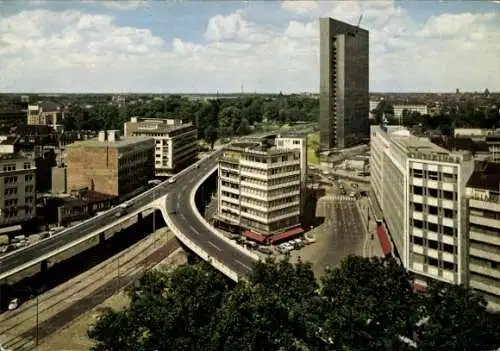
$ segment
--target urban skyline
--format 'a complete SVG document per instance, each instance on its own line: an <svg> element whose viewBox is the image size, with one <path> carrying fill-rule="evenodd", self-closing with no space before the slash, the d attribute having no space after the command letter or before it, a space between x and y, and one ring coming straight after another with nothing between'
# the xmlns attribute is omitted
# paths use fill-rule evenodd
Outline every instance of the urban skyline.
<svg viewBox="0 0 500 351"><path fill-rule="evenodd" d="M370 91L454 91L458 88L462 91L500 91L500 73L497 65L498 51L491 45L499 38L498 4L494 2L441 2L418 4L409 1L321 2L310 1L205 3L193 2L85 2L33 1L19 2L2 1L0 22L1 58L4 63L0 71L3 78L1 92L158 92L265 92L317 92L319 87L319 17L332 17L355 25L362 14L361 26L370 31ZM465 66L459 62L472 63Z"/></svg>

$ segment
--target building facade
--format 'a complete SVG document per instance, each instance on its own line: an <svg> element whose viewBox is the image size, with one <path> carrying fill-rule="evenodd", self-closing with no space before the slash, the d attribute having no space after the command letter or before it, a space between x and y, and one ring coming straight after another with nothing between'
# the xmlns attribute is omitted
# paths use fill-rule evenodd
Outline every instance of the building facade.
<svg viewBox="0 0 500 351"><path fill-rule="evenodd" d="M125 138L120 137L118 131L100 131L98 138L73 143L67 146L66 153L67 175L67 189L71 191L87 188L92 191L109 195L120 196L130 193L139 188L147 185L148 181L154 178L154 154L155 142L153 138L144 136L137 136Z"/></svg>
<svg viewBox="0 0 500 351"><path fill-rule="evenodd" d="M184 123L180 120L166 119L140 119L136 117L132 117L130 121L125 123L124 128L124 132L125 136L148 136L154 138L155 142L155 170L157 175L170 175L175 173L194 162L198 152L197 139L197 128L191 123Z"/></svg>
<svg viewBox="0 0 500 351"><path fill-rule="evenodd" d="M307 187L307 171L308 167L307 148L307 133L284 133L286 134L281 134L276 137L275 142L276 147L280 149L296 150L300 150L300 160L301 182L301 213L304 213L305 204Z"/></svg>
<svg viewBox="0 0 500 351"><path fill-rule="evenodd" d="M387 228L404 267L415 274L417 283L425 286L428 279L435 279L454 284L466 283L466 216L464 199L466 183L474 170L474 161L470 153L452 153L434 144L428 138L419 138L412 135L404 128L396 126L371 126L371 184L375 198L383 212Z"/></svg>
<svg viewBox="0 0 500 351"><path fill-rule="evenodd" d="M322 149L327 150L334 148L346 148L359 143L369 136L369 32L364 29L357 27L329 18L320 18L320 144Z"/></svg>
<svg viewBox="0 0 500 351"><path fill-rule="evenodd" d="M218 215L221 220L264 236L268 236L298 226L300 222L301 186L301 167L300 150L273 148L268 148L258 143L249 142L234 144L224 150L219 162L218 199Z"/></svg>
<svg viewBox="0 0 500 351"><path fill-rule="evenodd" d="M401 124L403 121L403 111L412 112L419 112L421 115L425 115L429 113L427 105L421 104L423 105L409 104L396 104L393 106L394 114L394 118L396 118Z"/></svg>
<svg viewBox="0 0 500 351"><path fill-rule="evenodd" d="M27 221L36 217L36 169L34 161L17 154L0 154L0 185L3 189L0 189L0 226L6 226Z"/></svg>
<svg viewBox="0 0 500 351"><path fill-rule="evenodd" d="M468 283L470 287L483 295L488 302L490 307L495 310L500 310L500 164L488 162L476 162L476 167L474 172L467 184L468 220L467 232L469 233L468 250Z"/></svg>
<svg viewBox="0 0 500 351"><path fill-rule="evenodd" d="M28 105L28 109L27 122L28 125L45 125L49 126L55 130L58 130L61 126L62 121L64 118L64 111L62 107L52 102L43 102L38 104L32 105Z"/></svg>

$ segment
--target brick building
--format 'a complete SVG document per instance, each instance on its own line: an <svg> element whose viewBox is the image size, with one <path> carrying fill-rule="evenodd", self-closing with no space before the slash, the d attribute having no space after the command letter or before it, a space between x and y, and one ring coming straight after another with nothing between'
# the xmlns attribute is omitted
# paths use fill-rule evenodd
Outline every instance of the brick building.
<svg viewBox="0 0 500 351"><path fill-rule="evenodd" d="M153 138L144 136L121 138L117 131L101 131L98 138L78 142L68 145L66 157L68 190L72 191L86 188L89 190L108 195L121 196L130 193L147 184L148 180L154 178L154 153L155 143Z"/></svg>

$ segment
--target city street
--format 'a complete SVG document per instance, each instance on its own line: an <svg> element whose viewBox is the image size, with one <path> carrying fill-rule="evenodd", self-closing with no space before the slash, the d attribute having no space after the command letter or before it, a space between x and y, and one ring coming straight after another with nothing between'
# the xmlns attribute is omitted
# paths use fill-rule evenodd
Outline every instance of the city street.
<svg viewBox="0 0 500 351"><path fill-rule="evenodd" d="M366 236L366 231L361 218L356 202L353 198L329 191L327 194L319 199L316 208L316 216L320 218L324 218L324 222L311 230L309 233L315 237L316 243L307 246L297 251L293 251L291 255L293 262L299 257L304 261L309 261L312 263L314 272L318 276L322 274L325 268L339 266L342 260L350 254L363 255L363 248Z"/></svg>

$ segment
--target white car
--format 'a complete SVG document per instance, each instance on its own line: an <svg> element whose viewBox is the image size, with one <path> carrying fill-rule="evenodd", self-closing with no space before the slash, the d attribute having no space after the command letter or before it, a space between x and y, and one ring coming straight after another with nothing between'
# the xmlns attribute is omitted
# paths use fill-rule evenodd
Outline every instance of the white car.
<svg viewBox="0 0 500 351"><path fill-rule="evenodd" d="M12 300L11 300L8 306L8 310L14 310L18 308L19 306L19 300L20 299L16 298Z"/></svg>
<svg viewBox="0 0 500 351"><path fill-rule="evenodd" d="M170 178L168 181L168 183L173 184L171 183L175 183L176 179L174 178Z"/></svg>

